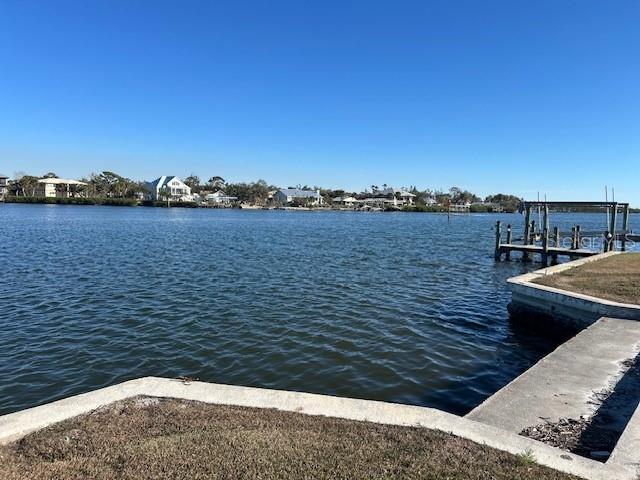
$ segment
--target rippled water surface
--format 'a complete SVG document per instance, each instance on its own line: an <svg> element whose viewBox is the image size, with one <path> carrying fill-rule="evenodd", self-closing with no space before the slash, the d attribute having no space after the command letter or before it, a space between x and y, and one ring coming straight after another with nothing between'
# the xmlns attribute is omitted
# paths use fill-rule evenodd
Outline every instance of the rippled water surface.
<svg viewBox="0 0 640 480"><path fill-rule="evenodd" d="M504 280L523 271L522 263L493 262L494 223L498 219L521 226L521 215L479 215L447 217L435 214L251 211L56 206L0 204L1 245L0 372L0 413L5 413L140 376L191 376L207 381L305 391L432 406L463 414L509 381L554 347L554 342L524 330L509 320L506 309L510 297ZM603 223L601 216L585 216L582 225Z"/></svg>

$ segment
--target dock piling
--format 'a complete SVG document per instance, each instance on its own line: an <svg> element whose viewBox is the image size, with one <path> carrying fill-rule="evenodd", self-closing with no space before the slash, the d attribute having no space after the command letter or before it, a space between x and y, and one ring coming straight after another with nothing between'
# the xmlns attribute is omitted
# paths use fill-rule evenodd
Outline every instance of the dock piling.
<svg viewBox="0 0 640 480"><path fill-rule="evenodd" d="M627 236L629 233L629 205L625 205L623 211L623 223L622 227L621 248L622 251L626 251Z"/></svg>
<svg viewBox="0 0 640 480"><path fill-rule="evenodd" d="M525 211L525 222L524 241L524 245L528 245L530 236L530 224L531 210L531 206L526 206ZM523 250L522 257L523 262L527 262L529 253Z"/></svg>
<svg viewBox="0 0 640 480"><path fill-rule="evenodd" d="M548 252L549 247L548 243L549 239L549 232L547 227L545 227L543 231L542 244L542 248L541 257L543 266L547 267L548 263Z"/></svg>
<svg viewBox="0 0 640 480"><path fill-rule="evenodd" d="M494 256L496 260L500 260L501 254L500 246L501 240L501 221L497 221L496 225L495 246L495 251Z"/></svg>
<svg viewBox="0 0 640 480"><path fill-rule="evenodd" d="M508 224L507 229L507 238L506 243L510 245L511 243L512 245L512 228L511 224ZM511 258L511 252L509 249L505 254L505 258L508 262Z"/></svg>

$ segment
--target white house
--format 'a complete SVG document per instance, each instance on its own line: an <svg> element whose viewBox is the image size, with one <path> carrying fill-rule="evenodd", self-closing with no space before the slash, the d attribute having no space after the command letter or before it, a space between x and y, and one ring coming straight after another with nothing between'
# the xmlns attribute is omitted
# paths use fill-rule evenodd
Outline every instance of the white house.
<svg viewBox="0 0 640 480"><path fill-rule="evenodd" d="M154 200L154 201L166 199L165 194L170 192L171 200L176 201L192 201L193 197L191 192L191 188L187 185L177 176L163 176L151 182L145 182L145 185L148 191L145 195L145 200Z"/></svg>
<svg viewBox="0 0 640 480"><path fill-rule="evenodd" d="M87 186L87 183L70 179L56 178L44 178L38 180L38 184L35 191L35 195L38 197L51 198L65 198L79 196L79 187L83 186Z"/></svg>
<svg viewBox="0 0 640 480"><path fill-rule="evenodd" d="M8 183L8 176L1 174L0 175L0 197L4 197L8 192L8 187L7 189Z"/></svg>
<svg viewBox="0 0 640 480"><path fill-rule="evenodd" d="M356 198L349 196L345 197L336 197L331 200L333 204L338 206L351 207L355 206L358 202Z"/></svg>
<svg viewBox="0 0 640 480"><path fill-rule="evenodd" d="M286 189L281 189L274 196L274 201L275 201L283 205L289 205L296 202L314 205L323 205L323 200L319 190Z"/></svg>
<svg viewBox="0 0 640 480"><path fill-rule="evenodd" d="M379 192L379 196L386 197L391 200L390 204L394 206L398 206L413 205L414 201L415 195L411 193L401 189L396 189L389 187Z"/></svg>
<svg viewBox="0 0 640 480"><path fill-rule="evenodd" d="M218 206L229 206L238 200L238 197L226 195L222 190L220 190L214 193L206 195L206 200L209 205Z"/></svg>

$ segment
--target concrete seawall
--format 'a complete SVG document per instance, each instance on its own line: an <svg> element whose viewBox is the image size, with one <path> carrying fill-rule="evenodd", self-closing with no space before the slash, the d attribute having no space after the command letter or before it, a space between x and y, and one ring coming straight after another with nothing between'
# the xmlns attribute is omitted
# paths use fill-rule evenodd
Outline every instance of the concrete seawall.
<svg viewBox="0 0 640 480"><path fill-rule="evenodd" d="M508 280L509 287L512 293L512 300L508 307L512 316L528 321L543 323L548 327L578 331L592 324L602 317L607 317L634 320L640 320L640 306L631 304L621 303L534 283L534 280L559 273L569 269L615 255L621 252L610 252L546 268L512 278Z"/></svg>

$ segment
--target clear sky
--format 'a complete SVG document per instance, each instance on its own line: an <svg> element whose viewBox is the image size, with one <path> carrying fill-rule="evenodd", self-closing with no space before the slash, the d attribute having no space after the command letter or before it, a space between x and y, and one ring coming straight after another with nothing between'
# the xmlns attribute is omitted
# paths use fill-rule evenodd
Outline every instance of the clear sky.
<svg viewBox="0 0 640 480"><path fill-rule="evenodd" d="M231 182L263 179L280 186L303 184L360 190L373 184L433 188L460 186L483 195L501 191L534 198L539 191L550 199L603 199L605 184L616 188L616 199L640 205L640 0L372 1L164 1L155 0L55 1L0 0L0 172L11 175L18 170L39 175L52 170L65 177L80 177L94 171L111 170L135 179L151 179L164 174L221 176Z"/></svg>

